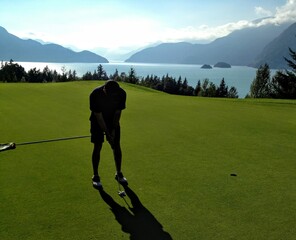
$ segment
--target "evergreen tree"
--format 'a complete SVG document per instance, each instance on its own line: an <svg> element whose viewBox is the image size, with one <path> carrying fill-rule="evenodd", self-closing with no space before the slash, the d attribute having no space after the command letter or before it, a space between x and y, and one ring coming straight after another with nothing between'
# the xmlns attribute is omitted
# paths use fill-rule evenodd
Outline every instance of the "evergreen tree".
<svg viewBox="0 0 296 240"><path fill-rule="evenodd" d="M216 97L216 94L217 90L216 85L212 82L211 81L207 90L207 97Z"/></svg>
<svg viewBox="0 0 296 240"><path fill-rule="evenodd" d="M236 88L232 86L229 90L228 93L227 97L230 98L238 98L238 94Z"/></svg>
<svg viewBox="0 0 296 240"><path fill-rule="evenodd" d="M82 79L87 80L93 80L93 76L91 72L87 71L82 77Z"/></svg>
<svg viewBox="0 0 296 240"><path fill-rule="evenodd" d="M101 76L100 78L96 70L94 70L93 74L91 76L91 80L101 80Z"/></svg>
<svg viewBox="0 0 296 240"><path fill-rule="evenodd" d="M62 71L62 75L60 79L61 82L66 82L67 80L68 75L67 70L65 66L62 66L61 71Z"/></svg>
<svg viewBox="0 0 296 240"><path fill-rule="evenodd" d="M43 77L43 82L52 82L52 79L51 72L48 66L47 66L45 67L44 68L42 73Z"/></svg>
<svg viewBox="0 0 296 240"><path fill-rule="evenodd" d="M121 72L120 76L119 77L120 81L125 82L126 82L127 76L125 72Z"/></svg>
<svg viewBox="0 0 296 240"><path fill-rule="evenodd" d="M38 70L35 68L29 70L27 75L28 77L28 82L36 83L40 83L43 82L43 75L40 71L38 68Z"/></svg>
<svg viewBox="0 0 296 240"><path fill-rule="evenodd" d="M73 76L72 70L69 70L67 75L68 77L68 81L71 81L75 80Z"/></svg>
<svg viewBox="0 0 296 240"><path fill-rule="evenodd" d="M73 70L73 80L77 80L78 79L76 70Z"/></svg>
<svg viewBox="0 0 296 240"><path fill-rule="evenodd" d="M182 95L188 95L188 82L186 78L185 78L183 82L182 83L180 91L179 89L179 94Z"/></svg>
<svg viewBox="0 0 296 240"><path fill-rule="evenodd" d="M137 84L139 80L137 76L136 77L136 72L134 68L132 66L129 72L129 74L127 78L127 82L134 84Z"/></svg>
<svg viewBox="0 0 296 240"><path fill-rule="evenodd" d="M195 88L194 92L195 96L199 96L199 95L201 91L201 83L199 79L198 82Z"/></svg>
<svg viewBox="0 0 296 240"><path fill-rule="evenodd" d="M209 83L209 79L206 78L206 80L205 78L201 86L200 96L205 97L207 96L207 90Z"/></svg>
<svg viewBox="0 0 296 240"><path fill-rule="evenodd" d="M178 92L182 92L182 78L183 77L179 76L177 83L176 89L177 87Z"/></svg>
<svg viewBox="0 0 296 240"><path fill-rule="evenodd" d="M116 67L114 74L112 75L110 75L110 79L112 79L116 81L119 81L120 80L119 77L118 69Z"/></svg>
<svg viewBox="0 0 296 240"><path fill-rule="evenodd" d="M0 81L7 82L17 82L21 81L22 78L26 76L26 72L24 68L20 65L16 63L13 62L13 60L9 60L11 61L8 63L3 64L3 61L1 65L0 76Z"/></svg>
<svg viewBox="0 0 296 240"><path fill-rule="evenodd" d="M98 80L102 80L102 78L104 74L104 70L102 65L100 63L99 66L97 68L97 78Z"/></svg>
<svg viewBox="0 0 296 240"><path fill-rule="evenodd" d="M265 98L270 97L271 93L271 86L270 73L270 69L268 64L264 64L259 67L256 72L256 76L251 85L250 90L250 96L254 98Z"/></svg>
<svg viewBox="0 0 296 240"><path fill-rule="evenodd" d="M216 95L217 97L221 97L224 98L228 96L228 87L226 86L224 78L223 77L220 83L220 85L217 89Z"/></svg>
<svg viewBox="0 0 296 240"><path fill-rule="evenodd" d="M177 83L174 78L170 77L168 74L164 77L163 78L163 91L167 93L173 94L177 94L178 90L177 89Z"/></svg>
<svg viewBox="0 0 296 240"><path fill-rule="evenodd" d="M289 48L290 54L292 60L290 60L286 58L284 59L287 61L288 65L292 70L278 71L276 73L272 80L272 88L273 92L272 93L272 97L276 98L291 99L296 99L296 52Z"/></svg>
<svg viewBox="0 0 296 240"><path fill-rule="evenodd" d="M295 51L294 51L290 48L289 47L290 56L291 56L293 60L290 60L285 57L284 59L285 59L288 64L288 65L296 75L296 53ZM295 62L293 62L294 60Z"/></svg>

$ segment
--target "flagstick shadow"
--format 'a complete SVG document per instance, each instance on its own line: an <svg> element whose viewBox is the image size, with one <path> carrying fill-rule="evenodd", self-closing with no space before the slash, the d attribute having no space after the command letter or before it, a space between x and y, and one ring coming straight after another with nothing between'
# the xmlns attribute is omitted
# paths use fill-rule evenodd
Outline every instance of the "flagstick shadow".
<svg viewBox="0 0 296 240"><path fill-rule="evenodd" d="M132 207L129 206L129 211L126 207L121 206L108 194L102 189L99 191L102 198L110 207L110 209L113 213L117 221L121 226L123 232L130 234L130 239L133 240L172 240L170 234L164 231L162 226L149 210L143 206L138 197L127 185L124 188L127 195L130 199Z"/></svg>

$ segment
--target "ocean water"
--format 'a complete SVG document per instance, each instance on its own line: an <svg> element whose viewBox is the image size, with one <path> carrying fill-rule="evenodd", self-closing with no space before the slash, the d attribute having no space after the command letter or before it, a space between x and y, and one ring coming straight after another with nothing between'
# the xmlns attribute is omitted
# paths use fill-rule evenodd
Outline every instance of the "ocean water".
<svg viewBox="0 0 296 240"><path fill-rule="evenodd" d="M193 87L197 85L198 79L202 82L206 78L218 86L224 77L225 82L228 87L234 86L237 90L239 97L244 98L249 92L251 84L256 75L256 70L258 69L242 66L233 66L230 68L223 68L201 69L201 65L170 64L155 64L129 63L115 62L113 63L107 63L101 64L108 75L113 74L117 68L119 74L124 71L127 75L131 68L134 68L138 77L145 77L148 75L154 75L160 77L167 74L170 76L175 77L177 81L180 75L182 80L187 79L189 85ZM93 73L97 68L99 64L95 63L52 63L30 62L17 62L24 67L26 71L35 68L42 70L47 66L52 70L55 70L61 74L63 66L68 72L69 70L76 71L78 77L80 77L88 71Z"/></svg>

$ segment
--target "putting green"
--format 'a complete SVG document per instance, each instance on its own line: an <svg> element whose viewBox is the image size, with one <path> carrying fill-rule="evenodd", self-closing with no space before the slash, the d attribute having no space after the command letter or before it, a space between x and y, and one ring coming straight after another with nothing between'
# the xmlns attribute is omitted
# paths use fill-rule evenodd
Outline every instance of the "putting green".
<svg viewBox="0 0 296 240"><path fill-rule="evenodd" d="M136 240L152 230L155 234L153 238L171 239L279 239L292 240L295 236L296 186L295 163L296 147L296 102L287 100L217 99L175 96L132 85L120 83L127 92L127 109L123 111L121 123L122 129L123 170L129 181L130 197L125 197L128 204L139 210L133 212L117 194L118 186L114 179L115 168L110 148L106 143L102 151L100 173L105 191L102 195L91 187L91 157L92 145L87 138L22 146L0 153L0 180L1 186L0 239L129 239L131 234ZM89 134L89 120L88 97L93 88L103 83L94 81L81 81L66 83L42 84L0 84L0 143L13 142L23 142L83 135Z"/></svg>

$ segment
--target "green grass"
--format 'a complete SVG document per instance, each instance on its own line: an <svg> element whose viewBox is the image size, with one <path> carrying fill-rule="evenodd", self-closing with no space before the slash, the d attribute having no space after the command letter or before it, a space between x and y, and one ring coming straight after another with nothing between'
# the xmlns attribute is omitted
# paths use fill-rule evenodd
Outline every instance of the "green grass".
<svg viewBox="0 0 296 240"><path fill-rule="evenodd" d="M185 239L233 239L248 240L252 239L287 240L295 238L296 206L296 160L296 102L280 100L220 99L174 96L131 85L121 84L128 94L127 108L122 115L122 132L123 170L129 181L130 187L137 195L145 207L156 219L144 218L138 222L143 230L153 223L159 222L174 240ZM121 222L126 220L126 216L114 214L91 185L91 159L92 145L87 138L75 140L20 146L13 150L0 152L0 181L1 185L0 238L5 240L22 239L129 239L130 235L122 230ZM22 142L80 135L89 134L89 120L88 97L93 88L102 83L95 82L72 82L51 84L0 84L0 143L11 142ZM127 209L127 205L117 194L117 186L114 177L115 169L110 148L106 143L103 148L100 170L105 191L119 204ZM134 224L131 216L124 226L130 226ZM231 177L230 173L236 173L238 177Z"/></svg>

